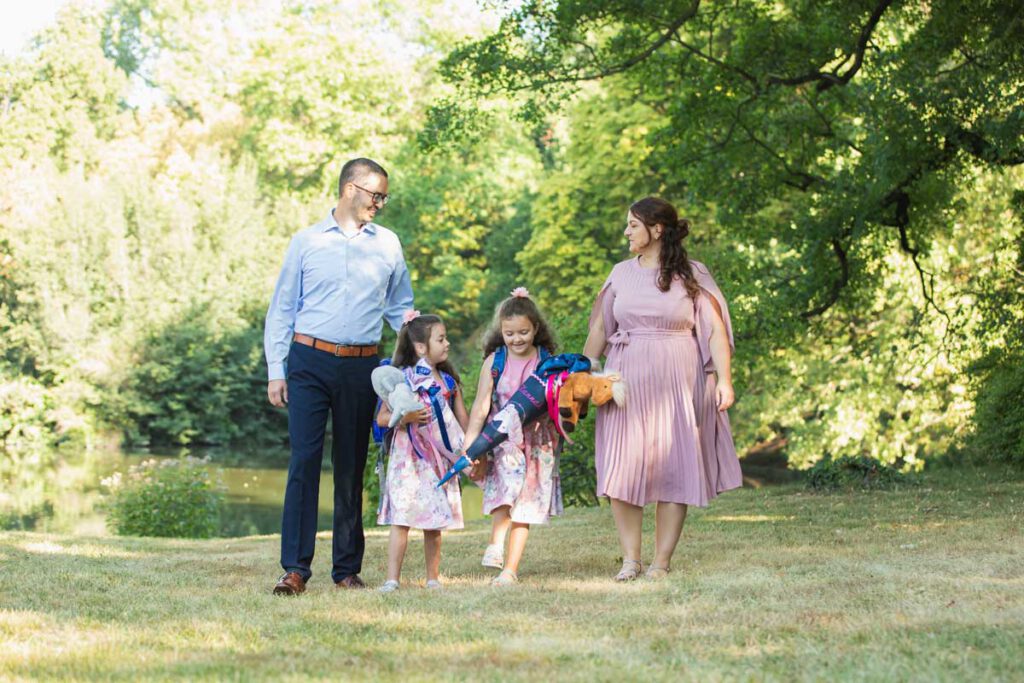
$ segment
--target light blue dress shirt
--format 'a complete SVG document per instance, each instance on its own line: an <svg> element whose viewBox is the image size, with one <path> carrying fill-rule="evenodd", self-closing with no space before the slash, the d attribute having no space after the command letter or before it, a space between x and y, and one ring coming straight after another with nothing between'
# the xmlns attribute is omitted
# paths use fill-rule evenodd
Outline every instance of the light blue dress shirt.
<svg viewBox="0 0 1024 683"><path fill-rule="evenodd" d="M389 229L368 222L353 237L345 237L331 212L327 218L293 236L266 316L264 342L269 380L286 378L286 361L294 332L330 342L344 344L374 344L379 342L384 318L396 332L401 327L404 312L413 307L413 295L410 277L397 235Z"/></svg>

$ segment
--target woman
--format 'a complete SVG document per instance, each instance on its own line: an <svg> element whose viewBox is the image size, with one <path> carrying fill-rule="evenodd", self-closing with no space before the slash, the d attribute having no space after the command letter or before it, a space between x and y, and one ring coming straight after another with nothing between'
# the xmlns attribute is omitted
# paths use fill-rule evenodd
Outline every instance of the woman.
<svg viewBox="0 0 1024 683"><path fill-rule="evenodd" d="M705 265L689 260L682 242L690 230L688 222L679 218L673 205L659 198L647 197L631 205L624 234L635 257L614 266L594 305L584 354L595 358L605 351L607 370L619 372L630 386L628 400L622 408L609 403L598 410L595 441L598 496L609 496L624 558L617 581L634 580L641 572L641 532L644 504L656 503L655 557L645 575L653 580L667 575L689 505L704 506L720 492L741 486L743 481L725 410L735 401L731 378L732 333L726 302Z"/></svg>

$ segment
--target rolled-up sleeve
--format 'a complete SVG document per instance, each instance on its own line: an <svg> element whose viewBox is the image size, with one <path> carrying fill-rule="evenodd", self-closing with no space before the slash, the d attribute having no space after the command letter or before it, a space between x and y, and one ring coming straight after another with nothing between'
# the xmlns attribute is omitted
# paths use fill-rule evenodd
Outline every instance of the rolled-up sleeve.
<svg viewBox="0 0 1024 683"><path fill-rule="evenodd" d="M295 325L295 321L301 295L301 279L302 267L301 248L298 235L290 242L268 311L265 322L264 345L268 369L268 380L286 379L286 362Z"/></svg>
<svg viewBox="0 0 1024 683"><path fill-rule="evenodd" d="M385 302L384 317L395 332L399 331L403 322L403 313L412 308L414 301L410 274L399 245L399 248L397 263L389 279Z"/></svg>

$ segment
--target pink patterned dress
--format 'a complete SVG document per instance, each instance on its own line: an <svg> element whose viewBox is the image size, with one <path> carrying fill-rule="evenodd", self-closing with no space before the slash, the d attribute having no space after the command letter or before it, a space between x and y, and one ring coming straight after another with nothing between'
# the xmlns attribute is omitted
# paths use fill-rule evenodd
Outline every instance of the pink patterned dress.
<svg viewBox="0 0 1024 683"><path fill-rule="evenodd" d="M442 416L451 450L446 447L438 421L432 409L430 422L423 425L396 426L390 451L377 522L381 525L398 525L427 530L447 529L451 530L464 528L459 477L452 478L443 488L436 488L440 478L458 457L455 453L462 448L464 434L450 407L448 387L437 387ZM405 369L407 381L416 390L427 390L438 385L429 366L422 359L416 367ZM423 400L425 407L431 407Z"/></svg>
<svg viewBox="0 0 1024 683"><path fill-rule="evenodd" d="M727 303L704 264L690 260L701 293L694 302L681 282L675 281L667 293L657 289L658 269L644 269L635 258L616 264L598 296L592 315L602 312L607 340L606 369L619 371L629 387L626 404L620 407L611 402L598 409L595 436L597 494L640 506L659 501L704 506L719 493L742 485L742 477L727 414L716 409L716 378L710 352L713 312L712 296L720 308L732 348L733 339Z"/></svg>
<svg viewBox="0 0 1024 683"><path fill-rule="evenodd" d="M544 524L553 516L563 512L562 494L554 448L558 435L549 417L545 416L529 425L523 426L522 440L514 444L512 437L494 450L483 484L483 513L490 514L500 506L511 506L510 517L513 522L528 524ZM537 356L527 360L513 358L510 354L498 382L497 391L499 403L503 405L529 376L537 366ZM497 412L493 406L488 420ZM489 357L493 363L493 354Z"/></svg>

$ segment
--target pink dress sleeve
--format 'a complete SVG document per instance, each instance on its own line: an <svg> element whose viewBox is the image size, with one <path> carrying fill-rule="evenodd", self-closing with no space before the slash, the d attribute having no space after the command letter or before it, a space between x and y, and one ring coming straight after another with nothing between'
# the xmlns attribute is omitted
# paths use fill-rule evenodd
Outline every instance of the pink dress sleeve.
<svg viewBox="0 0 1024 683"><path fill-rule="evenodd" d="M615 272L614 268L600 289L592 308L589 320L589 327L593 326L599 312L602 314L606 344L603 352L607 355L607 341L619 328L613 312L613 307L615 296L613 283Z"/></svg>
<svg viewBox="0 0 1024 683"><path fill-rule="evenodd" d="M701 295L695 303L695 325L699 350L705 371L709 372L714 370L713 361L710 350L710 341L713 329L714 308L708 296L713 297L720 310L729 341L730 351L735 352L734 338L728 306L724 296L712 277L708 268L702 262L690 261L695 278L702 289Z"/></svg>

